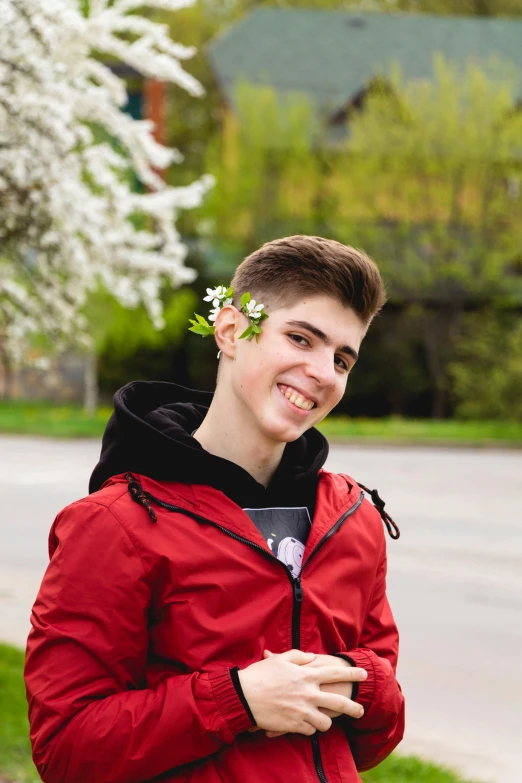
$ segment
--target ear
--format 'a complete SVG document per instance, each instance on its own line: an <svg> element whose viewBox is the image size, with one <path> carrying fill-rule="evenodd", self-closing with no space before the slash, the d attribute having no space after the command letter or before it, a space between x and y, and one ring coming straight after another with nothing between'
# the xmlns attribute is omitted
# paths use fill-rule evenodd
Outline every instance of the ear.
<svg viewBox="0 0 522 783"><path fill-rule="evenodd" d="M225 355L230 358L234 358L237 343L240 333L243 316L237 308L232 305L228 305L219 312L216 318L214 336L219 350Z"/></svg>

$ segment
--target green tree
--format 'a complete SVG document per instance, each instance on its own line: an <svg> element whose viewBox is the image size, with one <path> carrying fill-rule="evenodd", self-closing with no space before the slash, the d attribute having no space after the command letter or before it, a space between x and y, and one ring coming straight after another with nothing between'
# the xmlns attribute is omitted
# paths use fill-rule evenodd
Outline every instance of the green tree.
<svg viewBox="0 0 522 783"><path fill-rule="evenodd" d="M221 132L222 124L227 122L223 95L212 71L205 49L207 44L229 26L254 9L264 6L274 6L284 8L315 8L323 10L371 10L384 12L407 11L414 13L431 13L445 15L522 16L522 0L228 0L224 3L217 3L213 0L200 0L195 5L180 10L174 14L156 11L155 16L170 26L172 37L187 45L194 45L197 51L190 63L191 72L205 88L205 99L195 100L182 91L167 86L166 129L168 144L179 149L184 157L184 165L167 174L170 184L187 183L204 172L208 146ZM183 235L198 234L197 221L193 212L185 212L179 215L179 226Z"/></svg>
<svg viewBox="0 0 522 783"><path fill-rule="evenodd" d="M490 311L470 314L463 321L455 342L455 359L449 367L453 383L453 392L456 402L456 415L462 418L481 419L522 420L522 322L521 313Z"/></svg>
<svg viewBox="0 0 522 783"><path fill-rule="evenodd" d="M216 178L216 185L205 204L198 212L207 223L207 230L223 244L237 248L239 253L249 252L268 239L289 232L313 233L322 177L320 156L314 146L317 140L317 129L311 107L306 97L298 94L280 100L273 89L242 84L236 90L236 111L225 114L221 135L210 144L205 164Z"/></svg>
<svg viewBox="0 0 522 783"><path fill-rule="evenodd" d="M256 7L267 5L285 8L313 8L325 10L341 10L382 11L386 12L403 11L418 13L428 13L444 15L473 16L522 16L522 0L237 0L234 6L244 11L250 10Z"/></svg>
<svg viewBox="0 0 522 783"><path fill-rule="evenodd" d="M431 13L445 15L469 16L473 15L482 16L508 16L517 17L522 16L522 0L391 0L396 9L422 13Z"/></svg>
<svg viewBox="0 0 522 783"><path fill-rule="evenodd" d="M353 116L344 156L340 154L335 174L329 184L340 207L330 221L334 235L346 241L357 242L377 257L388 282L392 300L398 303L420 303L412 316L412 332L422 336L426 364L434 391L432 413L436 418L446 414L450 381L448 366L452 356L451 334L465 309L494 301L518 301L514 276L507 274L510 264L519 257L522 235L520 182L522 177L521 157L522 115L515 110L514 83L498 67L486 72L471 64L464 76L440 59L435 64L435 81L404 83L398 75L393 80L393 90L374 90L368 97L363 111Z"/></svg>
<svg viewBox="0 0 522 783"><path fill-rule="evenodd" d="M152 352L167 348L173 348L181 343L185 334L189 318L193 313L197 299L195 291L188 286L178 290L165 292L162 298L164 306L163 314L164 326L161 330L154 327L147 312L143 306L128 309L121 304L105 289L100 289L90 297L86 310L93 342L93 349L88 356L85 401L85 409L92 410L96 408L97 402L99 374L103 376L102 380L109 386L118 386L133 379L127 376L125 368L135 354L141 351L148 351Z"/></svg>

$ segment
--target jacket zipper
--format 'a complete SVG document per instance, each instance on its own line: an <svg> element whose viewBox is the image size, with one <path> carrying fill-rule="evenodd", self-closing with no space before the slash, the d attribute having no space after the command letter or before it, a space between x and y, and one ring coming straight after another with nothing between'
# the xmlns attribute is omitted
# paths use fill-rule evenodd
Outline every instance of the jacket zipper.
<svg viewBox="0 0 522 783"><path fill-rule="evenodd" d="M293 592L294 602L292 618L292 646L296 649L300 649L300 625L301 605L303 601L303 591L299 575L294 581L294 590ZM346 519L350 516L358 509L362 502L364 497L364 492L362 491L355 504L346 512L341 517L322 539L318 543L302 566L301 573L304 568L332 535L336 533ZM321 751L317 732L311 736L312 751L315 769L318 778L321 783L328 783L322 763Z"/></svg>
<svg viewBox="0 0 522 783"><path fill-rule="evenodd" d="M294 578L292 573L288 567L259 545L202 516L183 508L169 504L153 496L147 492L143 494L150 500L166 510L177 512L190 516L196 520L210 524L219 529L227 535L238 541L246 544L257 550L271 560L282 564L292 584L293 594L292 625L292 647L300 650L300 628L301 606L303 602L303 591L300 576ZM304 568L322 547L330 537L336 533L346 519L354 513L360 506L364 498L364 492L361 491L358 500L345 512L328 532L318 543L302 566L301 573ZM316 773L320 783L328 783L323 767L318 736L316 732L311 737L313 759Z"/></svg>

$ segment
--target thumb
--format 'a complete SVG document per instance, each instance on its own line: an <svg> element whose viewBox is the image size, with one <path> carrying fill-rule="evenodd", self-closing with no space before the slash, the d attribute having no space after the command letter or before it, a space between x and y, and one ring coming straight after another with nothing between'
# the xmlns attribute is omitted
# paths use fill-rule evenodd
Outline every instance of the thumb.
<svg viewBox="0 0 522 783"><path fill-rule="evenodd" d="M315 654L310 652L306 652L296 649L292 649L282 654L281 658L282 657L287 661L299 665L304 665L312 662L315 658Z"/></svg>

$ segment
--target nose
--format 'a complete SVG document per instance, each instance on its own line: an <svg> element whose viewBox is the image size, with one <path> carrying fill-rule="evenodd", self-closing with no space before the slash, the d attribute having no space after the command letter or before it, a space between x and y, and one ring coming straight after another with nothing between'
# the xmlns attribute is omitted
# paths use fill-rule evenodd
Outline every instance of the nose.
<svg viewBox="0 0 522 783"><path fill-rule="evenodd" d="M334 362L334 355L327 351L321 351L310 357L310 360L307 366L307 374L317 382L317 384L324 388L328 388L334 385L336 380L336 372Z"/></svg>

